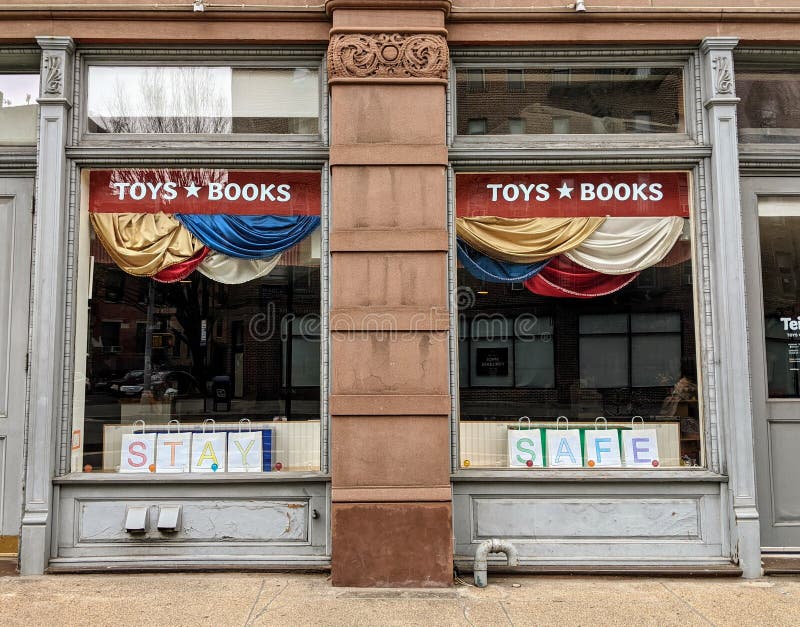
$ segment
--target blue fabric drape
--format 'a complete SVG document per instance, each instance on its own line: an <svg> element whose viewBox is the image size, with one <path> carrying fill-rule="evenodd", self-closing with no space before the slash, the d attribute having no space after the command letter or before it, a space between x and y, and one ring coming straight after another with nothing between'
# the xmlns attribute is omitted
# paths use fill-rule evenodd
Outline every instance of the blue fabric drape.
<svg viewBox="0 0 800 627"><path fill-rule="evenodd" d="M320 217L303 215L293 216L262 215L184 214L175 214L176 218L198 239L212 249L230 256L243 259L255 259L273 256L293 246L306 237L320 225Z"/></svg>
<svg viewBox="0 0 800 627"><path fill-rule="evenodd" d="M549 259L539 262L524 264L511 263L494 259L474 249L461 239L457 238L457 251L459 260L468 272L477 278L486 282L501 283L523 282L537 274L549 263Z"/></svg>

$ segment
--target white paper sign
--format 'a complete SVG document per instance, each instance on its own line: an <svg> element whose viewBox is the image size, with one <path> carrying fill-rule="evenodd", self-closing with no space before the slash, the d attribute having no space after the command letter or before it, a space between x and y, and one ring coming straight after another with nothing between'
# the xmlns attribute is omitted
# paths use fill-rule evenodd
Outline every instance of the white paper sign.
<svg viewBox="0 0 800 627"><path fill-rule="evenodd" d="M589 430L585 431L585 451L586 465L589 467L620 467L622 464L620 447L618 434L620 430L614 429L605 429L601 430Z"/></svg>
<svg viewBox="0 0 800 627"><path fill-rule="evenodd" d="M657 467L660 463L659 458L657 436L657 431L653 429L634 429L630 430L624 430L622 433L624 460L625 467Z"/></svg>
<svg viewBox="0 0 800 627"><path fill-rule="evenodd" d="M228 434L228 472L262 472L262 431L247 432L232 432Z"/></svg>
<svg viewBox="0 0 800 627"><path fill-rule="evenodd" d="M544 457L542 446L541 431L538 429L508 429L508 454L509 466L514 467L544 467Z"/></svg>
<svg viewBox="0 0 800 627"><path fill-rule="evenodd" d="M121 446L120 473L147 473L155 471L155 465L156 433L130 433L128 434L123 434L121 440Z"/></svg>
<svg viewBox="0 0 800 627"><path fill-rule="evenodd" d="M218 432L216 433L193 433L191 445L191 472L205 473L216 472L225 472L226 466L226 432Z"/></svg>
<svg viewBox="0 0 800 627"><path fill-rule="evenodd" d="M547 465L550 467L567 468L579 468L583 466L579 429L562 429L560 430L546 430Z"/></svg>
<svg viewBox="0 0 800 627"><path fill-rule="evenodd" d="M158 434L156 445L157 454L156 457L156 473L174 473L189 472L190 460L191 433L186 432L184 433L162 433Z"/></svg>

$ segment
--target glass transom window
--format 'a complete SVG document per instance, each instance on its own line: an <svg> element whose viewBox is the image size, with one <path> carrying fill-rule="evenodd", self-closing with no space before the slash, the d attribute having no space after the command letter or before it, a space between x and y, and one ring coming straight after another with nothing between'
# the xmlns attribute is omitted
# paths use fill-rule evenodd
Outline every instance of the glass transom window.
<svg viewBox="0 0 800 627"><path fill-rule="evenodd" d="M501 68L459 68L456 73L456 97L457 131L459 135L486 134L490 135L527 134L535 135L669 133L685 133L682 69L673 67L595 68L588 67L499 69Z"/></svg>
<svg viewBox="0 0 800 627"><path fill-rule="evenodd" d="M262 69L210 66L111 66L93 65L88 68L88 132L93 133L130 134L271 134L287 135L319 133L319 72L314 68Z"/></svg>
<svg viewBox="0 0 800 627"><path fill-rule="evenodd" d="M35 144L37 137L39 78L39 74L5 73L0 73L0 144L15 145Z"/></svg>

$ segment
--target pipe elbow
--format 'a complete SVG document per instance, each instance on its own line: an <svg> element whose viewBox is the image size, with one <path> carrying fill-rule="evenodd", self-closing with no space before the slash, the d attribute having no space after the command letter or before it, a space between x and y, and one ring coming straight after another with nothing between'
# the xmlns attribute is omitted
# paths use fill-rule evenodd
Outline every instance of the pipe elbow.
<svg viewBox="0 0 800 627"><path fill-rule="evenodd" d="M504 553L507 557L507 562L508 566L519 566L519 555L515 546L510 541L494 539L493 542L493 550L490 552Z"/></svg>

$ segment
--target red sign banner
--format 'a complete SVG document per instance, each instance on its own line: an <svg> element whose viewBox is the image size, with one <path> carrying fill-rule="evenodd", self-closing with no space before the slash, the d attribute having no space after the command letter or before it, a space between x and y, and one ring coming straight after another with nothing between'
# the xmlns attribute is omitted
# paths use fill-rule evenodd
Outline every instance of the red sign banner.
<svg viewBox="0 0 800 627"><path fill-rule="evenodd" d="M456 213L458 217L495 216L514 218L539 217L582 217L597 216L644 217L689 216L689 172L654 172L576 172L502 173L460 173L456 175Z"/></svg>
<svg viewBox="0 0 800 627"><path fill-rule="evenodd" d="M317 171L261 171L214 169L111 169L90 171L89 211L101 213L158 213L265 215L319 215L321 208L321 173Z"/></svg>

